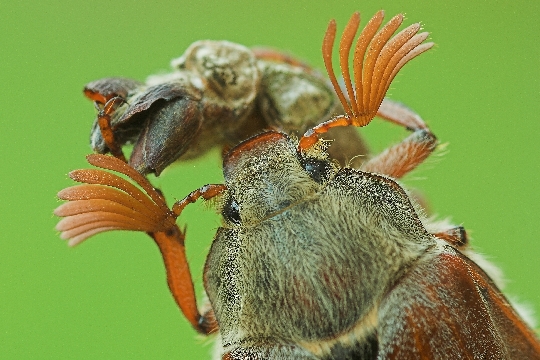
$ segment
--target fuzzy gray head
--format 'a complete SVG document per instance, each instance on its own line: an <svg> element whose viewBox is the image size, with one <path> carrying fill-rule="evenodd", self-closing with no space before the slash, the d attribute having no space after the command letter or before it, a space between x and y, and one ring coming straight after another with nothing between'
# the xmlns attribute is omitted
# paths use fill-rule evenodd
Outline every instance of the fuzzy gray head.
<svg viewBox="0 0 540 360"><path fill-rule="evenodd" d="M230 205L238 209L241 221L244 226L253 225L273 215L319 191L325 179L329 178L335 170L334 165L324 159L304 156L298 153L294 142L283 133L273 132L268 132L257 136L243 143L231 151L224 161L224 171L226 183L229 190L227 195Z"/></svg>

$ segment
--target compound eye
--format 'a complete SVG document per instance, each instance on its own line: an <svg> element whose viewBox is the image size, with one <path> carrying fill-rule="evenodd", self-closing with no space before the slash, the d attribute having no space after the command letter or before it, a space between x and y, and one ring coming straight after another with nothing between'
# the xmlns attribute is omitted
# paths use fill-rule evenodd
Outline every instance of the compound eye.
<svg viewBox="0 0 540 360"><path fill-rule="evenodd" d="M322 183L328 179L329 169L330 165L328 161L312 158L306 158L308 159L303 159L302 164L305 170L310 176L312 179L318 183Z"/></svg>
<svg viewBox="0 0 540 360"><path fill-rule="evenodd" d="M226 201L225 205L222 210L222 215L226 221L230 222L234 224L239 225L241 224L240 211L239 205L235 199L234 198L230 198Z"/></svg>

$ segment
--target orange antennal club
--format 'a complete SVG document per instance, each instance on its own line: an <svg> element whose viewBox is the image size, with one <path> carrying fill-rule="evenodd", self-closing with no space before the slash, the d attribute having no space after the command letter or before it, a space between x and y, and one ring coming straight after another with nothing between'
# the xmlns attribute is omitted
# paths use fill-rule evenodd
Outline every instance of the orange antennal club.
<svg viewBox="0 0 540 360"><path fill-rule="evenodd" d="M54 214L63 218L57 225L56 229L60 231L62 238L69 240L69 245L73 246L98 233L115 230L128 230L145 232L152 237L161 252L167 273L167 282L173 296L184 315L196 330L205 334L215 331L217 326L213 321L208 321L198 311L192 280L186 257L184 240L185 236L176 224L176 219L182 210L174 212L169 209L162 194L142 175L122 160L111 156L94 154L86 157L89 163L101 169L86 169L72 171L69 175L72 179L83 184L67 188L59 192L58 198L69 201L56 208ZM109 172L113 171L126 175L132 182ZM200 195L206 198L213 194L210 192ZM184 206L191 202L186 200ZM215 188L219 193L220 188Z"/></svg>
<svg viewBox="0 0 540 360"><path fill-rule="evenodd" d="M403 14L398 14L379 30L384 18L384 11L379 11L372 17L359 35L354 51L353 62L354 87L351 80L349 68L349 56L353 40L359 27L360 19L359 13L354 13L347 25L340 40L339 54L341 71L347 91L348 99L341 89L334 73L332 62L332 52L336 31L336 24L333 19L329 24L323 42L322 50L324 63L331 82L346 114L334 118L320 124L306 132L299 142L299 150L305 150L318 141L318 135L325 133L331 128L351 125L360 127L365 126L375 117L386 93L392 81L403 66L415 57L431 48L433 43L423 43L427 37L429 33L418 33L421 26L417 23L411 25L392 37L403 21Z"/></svg>

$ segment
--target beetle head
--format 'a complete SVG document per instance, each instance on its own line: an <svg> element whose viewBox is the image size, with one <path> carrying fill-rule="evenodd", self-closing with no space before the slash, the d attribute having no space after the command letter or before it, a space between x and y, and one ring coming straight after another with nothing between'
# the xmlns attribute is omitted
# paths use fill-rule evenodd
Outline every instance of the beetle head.
<svg viewBox="0 0 540 360"><path fill-rule="evenodd" d="M317 192L325 182L335 174L336 165L328 159L326 152L320 147L314 147L313 151L307 153L298 151L296 142L283 133L271 131L256 136L242 143L230 151L224 160L224 174L226 184L229 190L227 197L224 215L227 219L227 209L238 209L240 218L243 225L254 224L304 199Z"/></svg>

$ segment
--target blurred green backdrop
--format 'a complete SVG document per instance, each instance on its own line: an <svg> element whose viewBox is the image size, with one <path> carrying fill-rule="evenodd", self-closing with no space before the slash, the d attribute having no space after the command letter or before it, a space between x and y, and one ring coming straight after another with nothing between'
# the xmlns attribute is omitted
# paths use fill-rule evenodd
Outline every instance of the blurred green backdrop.
<svg viewBox="0 0 540 360"><path fill-rule="evenodd" d="M420 20L438 46L406 67L391 89L390 96L409 105L423 116L442 142L448 142L448 152L409 176L404 182L425 192L435 213L465 225L474 239L472 244L502 268L509 280L507 291L540 312L540 250L538 233L540 157L538 151L539 118L540 2L534 1L402 1L315 1L311 0L262 2L182 1L135 2L126 0L81 2L63 1L0 3L1 94L0 119L1 128L0 237L0 358L161 358L208 359L211 348L208 341L196 337L175 306L166 286L160 255L154 244L144 235L118 232L100 235L73 249L68 248L53 229L57 219L50 214L58 204L55 192L73 183L65 176L70 169L87 167L83 156L89 152L88 133L95 114L92 104L81 96L84 83L106 76L123 76L144 80L147 75L169 70L169 60L182 54L187 45L198 39L225 39L250 46L265 45L289 51L321 69L320 43L329 18L336 18L341 30L353 11L360 10L364 20L382 7L390 16L402 11L407 13L406 25ZM172 201L207 183L221 182L219 155L216 151L202 160L174 167L156 181ZM181 222L188 224L188 253L200 293L201 268L219 218L201 205L188 208ZM406 135L404 131L377 121L364 132L376 151Z"/></svg>

